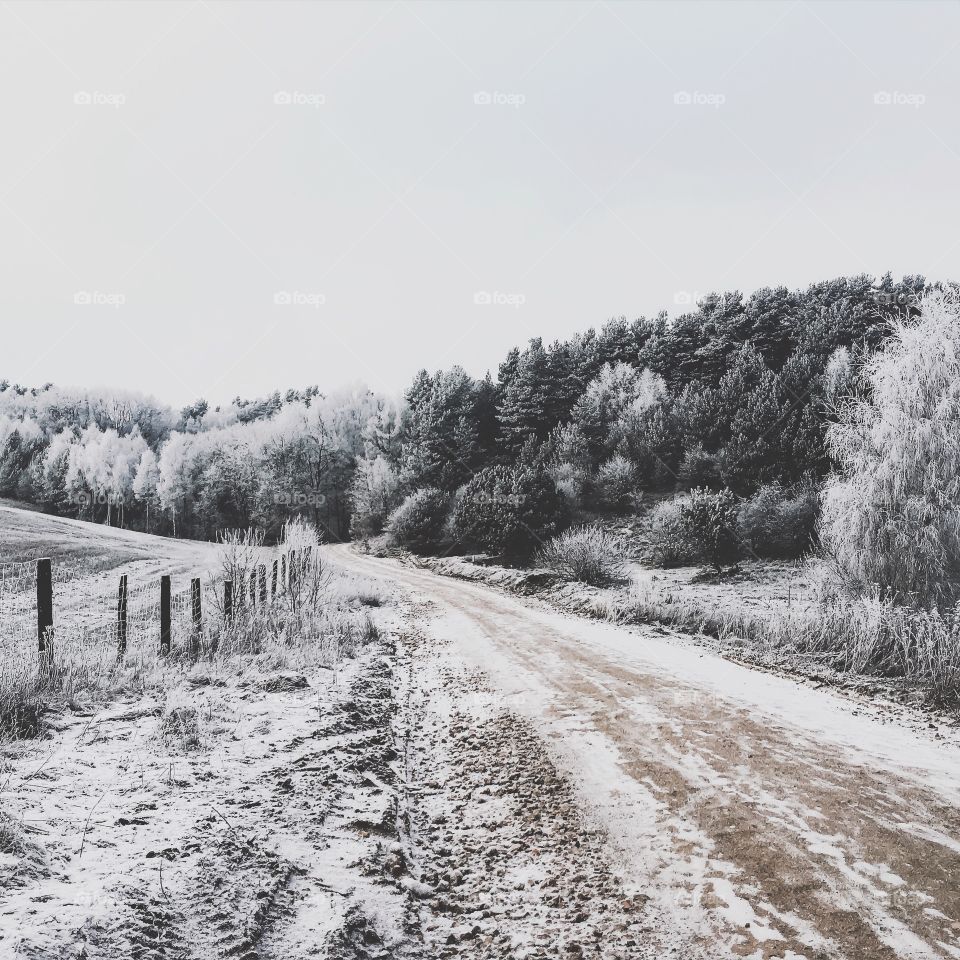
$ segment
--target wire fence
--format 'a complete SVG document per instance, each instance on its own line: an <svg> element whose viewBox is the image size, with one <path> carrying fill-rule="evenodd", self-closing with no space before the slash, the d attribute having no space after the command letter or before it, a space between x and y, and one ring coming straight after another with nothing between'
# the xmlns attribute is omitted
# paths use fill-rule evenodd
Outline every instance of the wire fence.
<svg viewBox="0 0 960 960"><path fill-rule="evenodd" d="M101 651L114 650L119 660L129 653L152 651L165 655L180 649L197 649L207 630L231 622L241 611L296 598L300 587L318 559L308 547L278 552L265 549L257 560L220 578L191 576L187 587L174 591L170 575L139 578L132 572L116 571L108 577L78 579L69 565L57 566L46 557L30 562L0 564L0 658L21 657L32 651L49 662L56 662L57 650L93 647Z"/></svg>

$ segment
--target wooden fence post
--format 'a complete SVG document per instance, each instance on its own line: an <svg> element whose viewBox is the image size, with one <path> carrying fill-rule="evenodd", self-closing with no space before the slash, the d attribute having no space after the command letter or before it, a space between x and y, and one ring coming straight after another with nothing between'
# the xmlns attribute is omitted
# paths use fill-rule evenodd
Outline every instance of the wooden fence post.
<svg viewBox="0 0 960 960"><path fill-rule="evenodd" d="M124 573L120 578L118 594L117 621L117 657L118 661L123 659L127 650L128 618L128 576Z"/></svg>
<svg viewBox="0 0 960 960"><path fill-rule="evenodd" d="M284 594L287 590L287 558L286 554L283 554L280 559L281 569L281 574L280 581Z"/></svg>
<svg viewBox="0 0 960 960"><path fill-rule="evenodd" d="M297 550L292 550L289 555L288 568L288 587L291 592L295 590L297 578Z"/></svg>
<svg viewBox="0 0 960 960"><path fill-rule="evenodd" d="M277 594L278 582L278 573L279 561L275 558L272 563L271 594L271 599L275 599Z"/></svg>
<svg viewBox="0 0 960 960"><path fill-rule="evenodd" d="M160 583L160 654L169 654L171 645L171 580L170 575L162 575Z"/></svg>
<svg viewBox="0 0 960 960"><path fill-rule="evenodd" d="M191 579L191 605L194 649L199 652L202 631L201 580L198 578Z"/></svg>
<svg viewBox="0 0 960 960"><path fill-rule="evenodd" d="M232 619L233 611L233 582L228 580L223 583L223 614L225 622Z"/></svg>
<svg viewBox="0 0 960 960"><path fill-rule="evenodd" d="M52 656L53 608L52 575L51 561L48 557L37 560L36 575L37 602L38 649L40 654L48 659Z"/></svg>
<svg viewBox="0 0 960 960"><path fill-rule="evenodd" d="M249 589L251 610L256 607L257 587L257 569L255 565L251 570L250 575Z"/></svg>
<svg viewBox="0 0 960 960"><path fill-rule="evenodd" d="M259 598L261 606L265 606L267 602L267 584L266 567L264 564L260 564L258 568L259 580Z"/></svg>
<svg viewBox="0 0 960 960"><path fill-rule="evenodd" d="M307 546L304 550L303 567L304 565L304 573L307 574L311 568L312 554L312 546Z"/></svg>

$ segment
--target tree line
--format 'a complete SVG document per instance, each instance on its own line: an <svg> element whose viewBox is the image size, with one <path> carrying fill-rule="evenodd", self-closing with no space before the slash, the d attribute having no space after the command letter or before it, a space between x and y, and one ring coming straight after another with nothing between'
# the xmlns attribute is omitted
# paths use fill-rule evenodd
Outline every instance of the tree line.
<svg viewBox="0 0 960 960"><path fill-rule="evenodd" d="M746 298L739 292L707 295L693 310L671 320L665 313L631 322L618 318L597 329L545 346L541 338L508 353L495 378L473 379L460 367L434 372L420 371L405 394L400 423L369 431L365 456L358 464L353 493L355 531L367 536L380 532L392 509L418 490L435 489L453 495L485 468L510 465L549 475L574 512L631 511L645 492L701 487L724 488L745 497L767 484L819 483L831 468L825 439L836 400L854 390L858 366L880 346L896 319L914 315L926 285L922 276L894 281L889 274L878 280L865 275L814 284L801 291L767 287Z"/></svg>
<svg viewBox="0 0 960 960"><path fill-rule="evenodd" d="M765 288L745 297L739 292L709 295L683 316L611 320L601 328L546 345L540 338L507 354L494 377L473 378L458 366L436 372L420 371L398 401L359 387L325 394L315 386L213 409L201 399L177 412L141 394L25 387L0 381L0 495L38 504L52 512L179 536L212 537L222 528L261 525L272 538L292 516L305 516L335 538L377 535L393 511L419 490L436 490L451 496L487 468L521 469L549 480L574 512L631 511L647 491L708 486L746 496L766 484L821 481L831 466L825 438L835 400L852 390L857 367L876 351L897 317L910 316L927 283L920 277L865 277L837 278L801 289Z"/></svg>

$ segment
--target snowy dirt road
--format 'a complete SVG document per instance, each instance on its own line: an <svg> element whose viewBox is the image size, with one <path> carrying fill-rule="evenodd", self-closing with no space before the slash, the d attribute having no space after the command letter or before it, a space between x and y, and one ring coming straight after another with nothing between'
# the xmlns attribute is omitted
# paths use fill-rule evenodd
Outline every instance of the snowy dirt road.
<svg viewBox="0 0 960 960"><path fill-rule="evenodd" d="M955 737L906 727L870 706L733 663L702 649L641 628L628 629L564 615L542 605L335 546L327 554L336 564L393 582L412 612L405 650L410 659L406 698L409 849L423 878L492 907L477 916L501 915L513 938L507 954L492 952L483 924L465 931L432 915L425 923L450 956L796 957L871 960L960 957L960 754ZM448 785L456 769L467 787L452 801ZM430 795L444 792L447 811L430 809ZM546 803L550 819L533 814ZM508 856L497 856L502 834Z"/></svg>

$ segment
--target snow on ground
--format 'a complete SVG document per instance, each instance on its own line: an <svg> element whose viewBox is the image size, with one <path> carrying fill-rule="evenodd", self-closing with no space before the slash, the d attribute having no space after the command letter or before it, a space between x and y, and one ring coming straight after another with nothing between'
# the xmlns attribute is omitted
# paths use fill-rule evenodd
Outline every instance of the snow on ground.
<svg viewBox="0 0 960 960"><path fill-rule="evenodd" d="M895 722L889 711L731 662L674 634L589 620L482 587L331 547L325 554L346 570L393 583L387 605L376 614L387 633L352 659L285 674L251 661L183 669L170 683L101 707L64 709L47 739L7 743L0 754L0 956L115 958L431 958L749 958L772 960L955 958L960 954L960 750L954 741Z"/></svg>
<svg viewBox="0 0 960 960"><path fill-rule="evenodd" d="M577 786L582 808L607 830L625 880L651 896L653 930L684 930L709 954L772 957L949 957L960 945L960 856L946 839L960 835L960 751L955 744L892 722L887 712L723 659L708 651L645 629L629 629L577 618L485 588L437 577L393 562L360 558L339 550L338 561L358 571L387 573L434 608L426 632L436 640L452 640L456 655L469 669L482 670L504 706L530 723ZM912 823L922 823L932 834L909 829Z"/></svg>
<svg viewBox="0 0 960 960"><path fill-rule="evenodd" d="M126 958L132 956L180 957L263 956L354 956L346 946L375 922L385 955L402 933L405 899L365 870L394 828L395 811L391 786L390 671L388 654L376 644L355 660L310 676L227 671L195 674L196 685L178 695L176 705L197 711L198 727L165 723L161 704L144 701L121 703L88 717L66 717L52 740L18 744L6 750L7 779L2 792L3 810L42 843L47 861L37 877L11 877L0 901L0 956Z"/></svg>

